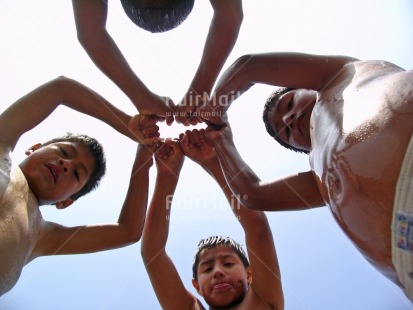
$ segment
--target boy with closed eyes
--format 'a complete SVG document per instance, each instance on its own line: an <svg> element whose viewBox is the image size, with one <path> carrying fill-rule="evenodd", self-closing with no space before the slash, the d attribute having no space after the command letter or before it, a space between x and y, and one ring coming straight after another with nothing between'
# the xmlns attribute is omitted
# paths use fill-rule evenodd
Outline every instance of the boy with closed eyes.
<svg viewBox="0 0 413 310"><path fill-rule="evenodd" d="M205 113L204 119L212 125L209 129L222 129L208 131L207 138L214 146L233 194L238 197L248 196L248 200L241 202L248 208L267 211L290 210L299 210L328 205L338 223L357 248L374 267L404 290L405 294L413 301L413 239L409 233L413 227L413 120L413 71L406 70L390 62L379 60L361 60L346 56L329 56L298 53L267 53L242 56L224 73L217 86L215 97L226 96L230 93L242 94L256 84L261 83L281 87L267 101L263 117L268 133L284 146L295 151L309 154L310 170L268 182L262 181L242 159L233 142L231 132L220 113L224 114L231 105L221 106L211 103L201 109L205 112L215 111L215 116Z"/></svg>
<svg viewBox="0 0 413 310"><path fill-rule="evenodd" d="M146 212L149 168L152 164L152 150L147 146L158 140L159 133L155 118L144 116L131 117L119 110L95 92L80 83L65 77L59 77L37 88L14 103L0 114L0 296L9 291L16 284L25 265L39 256L89 253L117 248L137 242L140 238ZM20 137L43 121L61 104L101 120L138 143L129 189L117 223L68 227L44 220L39 206L54 204L59 210L68 207L79 198L97 187L105 172L106 164L103 149L97 140L85 135L71 134L56 138L42 144L38 143L28 148L26 152L27 157L19 164L13 162L12 153Z"/></svg>

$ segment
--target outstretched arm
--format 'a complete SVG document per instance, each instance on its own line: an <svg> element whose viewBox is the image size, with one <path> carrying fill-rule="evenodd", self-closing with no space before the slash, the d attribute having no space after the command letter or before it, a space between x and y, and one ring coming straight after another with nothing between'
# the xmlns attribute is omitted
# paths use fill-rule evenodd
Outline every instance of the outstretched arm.
<svg viewBox="0 0 413 310"><path fill-rule="evenodd" d="M254 296L267 303L271 309L284 309L284 300L279 265L270 227L264 212L258 211L253 211L246 208L235 199L233 194L227 184L221 169L220 163L212 146L203 139L203 130L200 131L194 130L191 132L187 131L183 138L181 135L181 145L185 155L201 165L217 182L222 189L229 203L234 214L237 218L242 226L245 233L248 254L252 271L252 279L251 288L254 292Z"/></svg>
<svg viewBox="0 0 413 310"><path fill-rule="evenodd" d="M211 127L205 132L205 139L213 145L219 159L220 164L227 183L231 190L234 196L238 197L243 205L248 208L256 210L269 211L282 211L307 209L324 205L321 195L318 189L316 181L311 171L305 172L268 182L261 181L261 180L241 157L236 148L232 138L232 133L229 126L225 126L219 130L212 130Z"/></svg>
<svg viewBox="0 0 413 310"><path fill-rule="evenodd" d="M131 100L141 114L154 114L159 116L166 117L168 124L172 123L173 119L172 113L173 109L172 101L163 98L151 92L132 70L118 47L106 29L106 22L108 10L108 2L100 0L72 0L78 39L81 44L89 56L99 69L113 81Z"/></svg>
<svg viewBox="0 0 413 310"><path fill-rule="evenodd" d="M142 239L141 248L141 254L147 271L153 287L162 309L195 309L196 299L191 293L186 290L178 273L173 263L165 250L167 240L169 232L169 225L172 202L173 197L178 180L184 157L178 143L177 142L167 141L165 145L159 150L155 156L158 170L154 192L147 216Z"/></svg>
<svg viewBox="0 0 413 310"><path fill-rule="evenodd" d="M191 123L190 112L194 112L197 106L201 105L204 99L208 100L219 73L232 50L237 40L243 17L242 0L210 0L212 6L214 11L213 16L206 41L204 46L203 53L199 66L188 90L177 109L180 113L176 117L177 121L187 125ZM192 124L197 124L194 117ZM194 102L194 107L189 104ZM179 115L185 113L185 116Z"/></svg>
<svg viewBox="0 0 413 310"><path fill-rule="evenodd" d="M35 127L45 119L61 104L80 112L89 115L106 123L121 133L136 141L146 143L150 141L143 141L144 136L139 136L139 132L133 132L127 127L131 117L114 106L101 96L92 90L77 81L64 77L59 77L51 81L42 85L20 99L13 104L0 115L0 145L11 150L13 150L17 142L22 134Z"/></svg>
<svg viewBox="0 0 413 310"><path fill-rule="evenodd" d="M199 111L202 118L211 123L223 126L224 122L215 114L224 115L234 100L240 96L255 84L267 84L282 87L311 89L317 91L321 90L329 85L342 71L345 65L357 61L357 59L345 56L326 56L298 53L265 53L261 54L250 54L242 56L235 61L223 74L216 85L212 98L216 100L210 100L207 105ZM225 105L221 104L223 102L227 103Z"/></svg>

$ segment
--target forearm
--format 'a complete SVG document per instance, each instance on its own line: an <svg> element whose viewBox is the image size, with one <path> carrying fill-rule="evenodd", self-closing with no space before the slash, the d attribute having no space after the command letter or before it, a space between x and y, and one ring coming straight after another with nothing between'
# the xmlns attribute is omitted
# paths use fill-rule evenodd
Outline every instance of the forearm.
<svg viewBox="0 0 413 310"><path fill-rule="evenodd" d="M128 128L128 122L130 121L131 117L116 107L96 92L76 81L64 77L60 77L54 81L57 86L58 95L60 98L60 103L65 105L70 108L100 120L113 128L122 134L134 140L134 135Z"/></svg>
<svg viewBox="0 0 413 310"><path fill-rule="evenodd" d="M72 0L78 40L96 66L116 84L131 100L139 110L138 103L145 102L144 100L149 91L139 78L135 74L118 47L106 29L106 24L108 9L108 5L107 1L97 0Z"/></svg>
<svg viewBox="0 0 413 310"><path fill-rule="evenodd" d="M93 37L88 36L87 38L79 39L86 52L97 67L119 87L131 100L139 112L140 108L139 103L144 101L147 95L150 91L134 72L117 46L105 29L102 33L93 34Z"/></svg>
<svg viewBox="0 0 413 310"><path fill-rule="evenodd" d="M213 17L204 47L202 57L200 63L189 90L200 95L210 94L213 86L221 70L233 48L237 40L243 17L242 6L240 0L228 0L224 2L215 0L210 2L214 8L214 13Z"/></svg>
<svg viewBox="0 0 413 310"><path fill-rule="evenodd" d="M176 176L169 174L158 174L152 199L145 223L141 246L141 254L145 262L148 262L161 252L165 250L169 232L169 226L171 207L174 193L177 185L178 179Z"/></svg>
<svg viewBox="0 0 413 310"><path fill-rule="evenodd" d="M241 78L251 85L258 84L265 84L283 87L312 89L317 91L327 86L341 71L346 64L357 60L354 58L343 56L329 56L290 52L250 54L241 57L236 61Z"/></svg>
<svg viewBox="0 0 413 310"><path fill-rule="evenodd" d="M35 127L48 117L59 105L63 104L70 108L98 119L108 124L121 133L131 138L134 138L127 126L130 118L131 117L115 107L102 97L95 92L80 83L64 77L59 77L40 86L17 101L1 114L1 119L2 139L6 139L5 144L14 145L22 134ZM20 115L25 115L24 120Z"/></svg>
<svg viewBox="0 0 413 310"><path fill-rule="evenodd" d="M226 181L227 187L229 187L233 196L241 200L242 203L249 208L254 208L254 197L259 195L256 194L255 188L259 187L261 180L247 164L242 158L238 152L232 140L231 141L223 140L213 144L220 163L223 175Z"/></svg>
<svg viewBox="0 0 413 310"><path fill-rule="evenodd" d="M144 225L148 201L149 173L150 168L152 165L152 151L144 145L139 144L137 150L134 164L131 173L129 188L118 220L118 224L122 231L134 241L136 242L140 239Z"/></svg>

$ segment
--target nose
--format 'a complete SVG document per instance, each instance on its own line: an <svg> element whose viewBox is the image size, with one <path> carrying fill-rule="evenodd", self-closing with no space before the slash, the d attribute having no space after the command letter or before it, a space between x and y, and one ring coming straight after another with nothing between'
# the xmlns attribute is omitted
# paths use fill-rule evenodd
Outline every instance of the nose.
<svg viewBox="0 0 413 310"><path fill-rule="evenodd" d="M215 278L219 278L225 275L224 274L224 273L220 267L216 266L214 269L213 276Z"/></svg>
<svg viewBox="0 0 413 310"><path fill-rule="evenodd" d="M287 112L289 113L284 114L282 118L282 119L284 123L287 127L291 127L292 125L292 123L295 117L295 113L291 112Z"/></svg>
<svg viewBox="0 0 413 310"><path fill-rule="evenodd" d="M69 172L71 169L73 162L72 164L72 160L62 159L61 160L60 158L59 163L63 168L64 173L65 172Z"/></svg>

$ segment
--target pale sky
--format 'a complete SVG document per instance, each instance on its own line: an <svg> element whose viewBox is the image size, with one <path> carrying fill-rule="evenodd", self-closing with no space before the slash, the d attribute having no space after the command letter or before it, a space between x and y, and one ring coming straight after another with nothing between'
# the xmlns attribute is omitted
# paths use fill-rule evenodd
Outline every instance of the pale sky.
<svg viewBox="0 0 413 310"><path fill-rule="evenodd" d="M238 41L224 68L243 54L282 51L347 55L363 59L380 59L390 61L408 70L413 70L413 0L315 0L244 0L244 20ZM318 310L404 310L413 308L399 289L367 263L336 224L328 207L308 211L288 212L267 212L275 240L282 277L287 310L313 309ZM136 110L126 96L93 64L77 41L71 1L53 0L34 1L22 0L9 1L0 0L0 95L1 111L32 89L60 75L76 79L98 92L118 107L134 115ZM124 248L92 254L38 258L25 267L18 283L11 291L0 298L0 310L81 309L160 309L140 256L140 242ZM151 34L136 27L123 12L120 1L110 0L107 28L134 70L152 91L179 101L189 85L199 61L212 14L209 0L197 0L192 13L180 27L164 34ZM108 171L99 188L64 211L48 206L41 207L45 219L70 226L117 221L128 186L136 145L103 123L65 108L59 108L44 122L21 138L12 158L17 162L22 161L25 148L68 131L86 133L100 140L106 151ZM191 285L191 265L198 241L211 235L227 235L244 244L244 234L239 224L233 216L219 187L200 167L186 159L175 196L167 250L187 287L196 294ZM308 156L295 154L277 145L265 131L261 118L263 103L274 88L258 84L236 101L229 111L229 119L237 148L245 160L264 181L309 169ZM170 128L162 126L161 135L175 137L188 128L175 124ZM157 170L153 166L150 176L153 182Z"/></svg>

